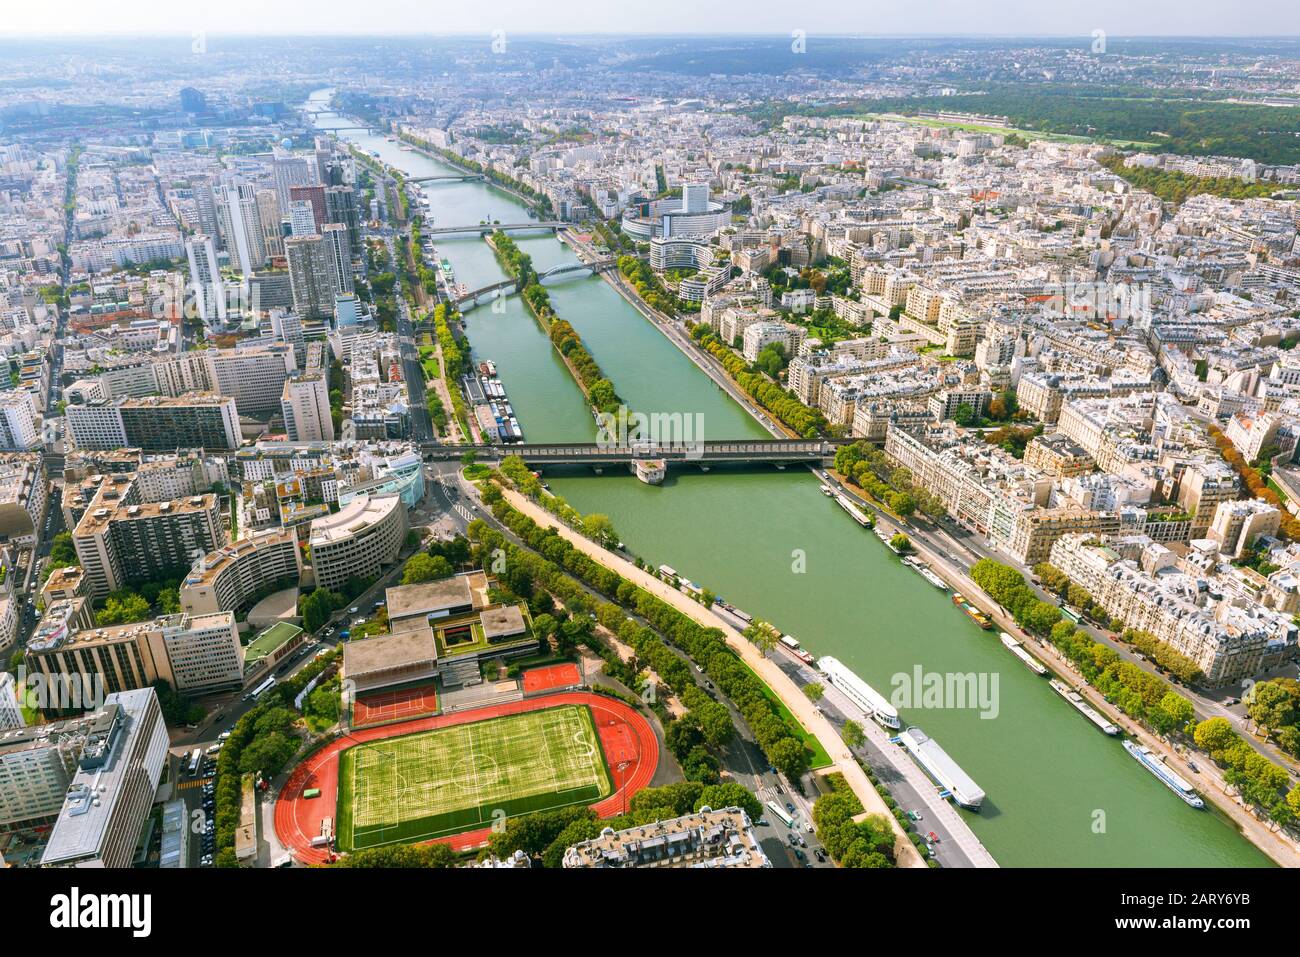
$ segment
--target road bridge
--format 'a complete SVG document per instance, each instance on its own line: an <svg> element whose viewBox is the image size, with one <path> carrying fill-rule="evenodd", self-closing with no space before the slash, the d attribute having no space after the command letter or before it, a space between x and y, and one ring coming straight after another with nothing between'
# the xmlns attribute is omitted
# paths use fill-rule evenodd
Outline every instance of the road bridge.
<svg viewBox="0 0 1300 957"><path fill-rule="evenodd" d="M499 223L440 227L423 229L422 234L426 237L472 234L481 234L486 235L498 231L506 232L544 229L554 231L565 227L570 224L560 221L537 221L530 222L503 224Z"/></svg>
<svg viewBox="0 0 1300 957"><path fill-rule="evenodd" d="M477 306L519 291L519 282L515 279L509 278L471 291L457 297L453 301L458 310L465 312Z"/></svg>
<svg viewBox="0 0 1300 957"><path fill-rule="evenodd" d="M417 177L407 177L406 181L410 183L425 183L451 181L461 182L474 181L485 181L487 176L477 173L461 173L459 174L446 174Z"/></svg>
<svg viewBox="0 0 1300 957"><path fill-rule="evenodd" d="M538 282L544 285L549 285L561 280L580 275L592 275L613 267L616 262L611 259L592 262L581 261L570 263L560 264L538 274Z"/></svg>
<svg viewBox="0 0 1300 957"><path fill-rule="evenodd" d="M669 464L703 464L720 463L821 464L833 459L837 448L853 439L773 439L769 440L716 440L695 442L641 443L610 445L599 443L520 443L504 445L447 445L431 442L421 443L422 454L427 461L459 460L469 450L480 460L498 461L507 456L518 456L531 466L558 465L586 465L597 467L630 463L637 460L662 459Z"/></svg>

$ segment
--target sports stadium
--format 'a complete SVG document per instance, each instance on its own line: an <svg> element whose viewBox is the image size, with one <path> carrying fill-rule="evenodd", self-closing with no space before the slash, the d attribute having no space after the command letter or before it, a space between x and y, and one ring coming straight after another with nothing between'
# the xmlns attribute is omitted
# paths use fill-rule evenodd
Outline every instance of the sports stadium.
<svg viewBox="0 0 1300 957"><path fill-rule="evenodd" d="M569 678L544 672L523 681L533 696L489 706L354 729L326 743L301 762L282 787L275 809L275 829L280 842L303 863L324 863L338 853L402 843L445 841L460 851L483 844L497 823L515 815L576 805L590 806L602 818L624 811L632 794L651 783L658 765L659 743L647 719L619 699L580 690L554 690Z"/></svg>

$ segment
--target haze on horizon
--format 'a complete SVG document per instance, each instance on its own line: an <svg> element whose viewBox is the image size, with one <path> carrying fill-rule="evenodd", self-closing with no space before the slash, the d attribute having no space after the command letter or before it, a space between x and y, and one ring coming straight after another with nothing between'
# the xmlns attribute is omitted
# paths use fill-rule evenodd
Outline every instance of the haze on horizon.
<svg viewBox="0 0 1300 957"><path fill-rule="evenodd" d="M52 36L192 34L199 33L257 35L490 34L497 29L516 34L786 34L799 29L810 35L887 35L1088 36L1101 29L1111 36L1231 37L1300 36L1300 5L1291 0L1263 0L1246 8L1203 0L1154 0L1140 5L1127 0L1104 0L1062 8L1036 0L923 0L901 5L852 5L840 0L807 0L795 9L767 0L738 4L701 4L693 0L662 0L650 6L614 5L594 0L561 0L545 5L532 0L477 0L473 3L420 4L411 0L370 0L362 6L346 0L290 0L269 4L262 0L227 0L214 4L177 3L173 0L123 0L117 4L95 0L52 0L39 4L11 4L0 27L0 40L14 36Z"/></svg>

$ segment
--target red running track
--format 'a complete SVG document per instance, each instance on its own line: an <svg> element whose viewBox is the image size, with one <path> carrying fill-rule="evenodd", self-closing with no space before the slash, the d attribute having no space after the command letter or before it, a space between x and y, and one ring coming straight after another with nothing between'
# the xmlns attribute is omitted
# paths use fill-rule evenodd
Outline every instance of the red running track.
<svg viewBox="0 0 1300 957"><path fill-rule="evenodd" d="M522 685L524 693L536 693L554 689L575 687L582 683L581 674L576 664L566 663L530 669L522 675Z"/></svg>
<svg viewBox="0 0 1300 957"><path fill-rule="evenodd" d="M579 691L549 695L460 712L358 730L334 740L311 755L293 771L279 793L274 812L275 831L282 845L304 864L326 863L330 853L326 848L311 847L310 840L319 835L322 819L337 817L338 767L339 753L356 744L568 704L586 705L590 708L615 788L613 794L590 806L600 818L610 817L624 812L632 795L649 785L658 766L659 745L652 727L642 715L620 700L588 692ZM491 833L489 827L439 839L459 851L482 845ZM303 789L320 788L320 796L310 799L302 798Z"/></svg>

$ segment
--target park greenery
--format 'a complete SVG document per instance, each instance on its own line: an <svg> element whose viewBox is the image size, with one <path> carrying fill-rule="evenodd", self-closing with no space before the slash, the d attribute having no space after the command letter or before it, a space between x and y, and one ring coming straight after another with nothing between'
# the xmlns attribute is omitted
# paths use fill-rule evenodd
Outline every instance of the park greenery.
<svg viewBox="0 0 1300 957"><path fill-rule="evenodd" d="M552 216L553 208L548 195L497 169L463 157L451 150L439 147L424 139L402 131L400 135L402 139L428 152L435 154L455 166L466 171L483 175L493 182L523 196L534 205L537 212L545 216Z"/></svg>
<svg viewBox="0 0 1300 957"><path fill-rule="evenodd" d="M622 402L612 383L605 375L572 325L557 316L550 302L549 293L538 281L531 260L506 233L496 231L492 237L497 256L507 273L520 281L524 300L546 332L550 340L593 407L600 412L616 414Z"/></svg>
<svg viewBox="0 0 1300 957"><path fill-rule="evenodd" d="M65 531L56 534L51 541L51 548L42 571L42 584L55 569L67 567L79 567L81 563L74 546L71 532Z"/></svg>
<svg viewBox="0 0 1300 957"><path fill-rule="evenodd" d="M672 317L687 306L678 297L666 288L647 263L631 255L623 255L618 258L617 264L620 274L624 276L647 305L656 310Z"/></svg>
<svg viewBox="0 0 1300 957"><path fill-rule="evenodd" d="M235 831L239 823L241 804L241 775L248 773L259 773L268 780L284 770L298 750L300 742L295 726L298 717L292 706L296 697L314 679L328 668L336 668L342 653L337 650L311 662L266 693L256 707L244 714L230 731L230 735L218 755L215 800L216 866L221 867L238 867L234 851Z"/></svg>
<svg viewBox="0 0 1300 957"><path fill-rule="evenodd" d="M1119 153L1098 158L1101 165L1136 187L1147 191L1165 201L1178 205L1194 195L1207 194L1231 199L1266 198L1279 190L1277 183L1249 182L1237 177L1203 177L1185 174L1174 170L1129 166L1124 165L1125 157Z"/></svg>
<svg viewBox="0 0 1300 957"><path fill-rule="evenodd" d="M1190 738L1225 770L1225 779L1239 790L1243 798L1281 824L1289 824L1300 809L1300 787L1282 794L1290 779L1285 769L1274 764L1239 737L1224 718L1212 718L1193 725L1195 715L1192 703L1161 678L1119 658L1117 651L1088 637L1071 622L1062 618L1057 607L1041 602L1016 570L986 558L973 565L970 577L1029 631L1047 639L1079 669L1084 678L1124 713L1162 736ZM1260 709L1261 716L1277 719L1288 715L1284 706L1275 715L1269 709L1281 699L1270 691Z"/></svg>
<svg viewBox="0 0 1300 957"><path fill-rule="evenodd" d="M829 854L841 867L857 869L874 868L886 868L895 866L894 848L895 834L888 818L879 814L871 814L859 819L864 809L861 803L839 773L830 776L832 791L819 797L814 804L812 815L818 838Z"/></svg>
<svg viewBox="0 0 1300 957"><path fill-rule="evenodd" d="M1280 514L1279 536L1291 541L1300 541L1300 521L1285 506L1279 494L1269 483L1269 479L1256 465L1246 462L1243 455L1217 426L1209 424L1206 429L1224 459L1236 472L1251 497L1264 500L1278 509Z"/></svg>

